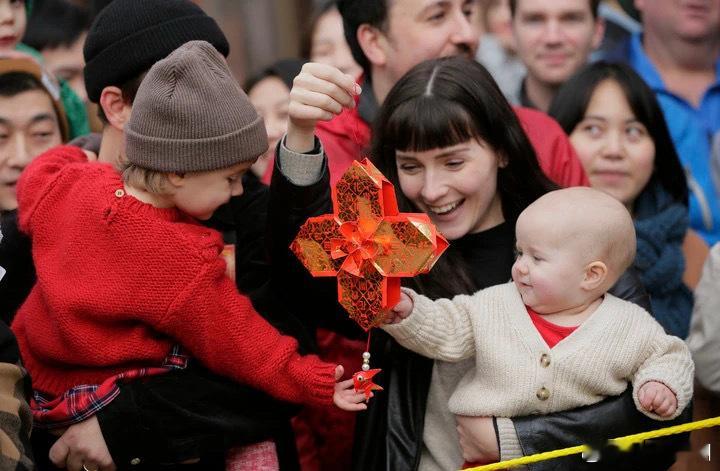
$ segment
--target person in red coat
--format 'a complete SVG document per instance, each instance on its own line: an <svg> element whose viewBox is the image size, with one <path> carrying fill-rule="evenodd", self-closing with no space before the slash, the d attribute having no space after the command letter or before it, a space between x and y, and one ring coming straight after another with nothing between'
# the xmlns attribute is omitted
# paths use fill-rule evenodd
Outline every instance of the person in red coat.
<svg viewBox="0 0 720 471"><path fill-rule="evenodd" d="M353 393L351 381L335 383L342 374L342 367L321 361L315 356L299 356L295 339L282 336L255 312L248 298L241 295L226 274L220 234L199 224L234 195L242 194L241 176L268 147L263 123L231 74L223 57L206 41L190 41L151 68L140 87L126 129L126 163L121 174L108 164L88 162L85 152L75 147L56 147L36 159L24 172L18 185L19 225L31 238L38 281L12 323L24 363L33 379L34 395L32 403L37 427L62 427L85 419L116 397L118 382L185 366L189 354L215 372L263 390L282 400L320 405L333 403L346 410L364 410L364 395ZM97 463L83 463L95 469Z"/></svg>

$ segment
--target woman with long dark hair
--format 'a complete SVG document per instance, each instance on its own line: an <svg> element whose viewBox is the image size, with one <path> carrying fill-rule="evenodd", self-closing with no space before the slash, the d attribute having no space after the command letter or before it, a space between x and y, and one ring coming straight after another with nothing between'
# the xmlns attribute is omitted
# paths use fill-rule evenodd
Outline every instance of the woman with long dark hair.
<svg viewBox="0 0 720 471"><path fill-rule="evenodd" d="M688 233L688 189L683 170L659 105L652 91L628 65L599 62L585 67L562 86L548 111L568 133L593 186L610 194L626 205L633 215L638 239L638 249L634 264L650 297L654 315L668 332L683 338L687 336L693 299L683 277L686 265L683 244ZM686 273L686 277L698 279L701 261L694 263L696 274Z"/></svg>
<svg viewBox="0 0 720 471"><path fill-rule="evenodd" d="M520 212L555 185L543 174L532 146L518 118L484 67L472 60L458 57L430 60L416 66L395 84L383 103L373 129L372 160L394 185L401 211L426 212L451 245L429 274L406 280L408 286L432 298L451 297L509 281L514 260L514 225ZM629 393L592 406L562 413L513 419L484 417L461 419L459 425L448 409L449 394L463 374L475 366L472 359L455 365L431 360L404 349L384 332L372 332L372 367L383 368L379 379L385 390L374 395L367 412L358 416L359 425L355 438L354 469L458 469L464 458L472 462L505 459L575 444L592 442L653 427L654 423L637 412ZM352 79L342 74L310 64L296 80L291 97L289 132L279 149L278 170L273 175L271 205L274 234L292 238L306 217L329 211L328 174L320 143L313 136L315 121L330 118L345 106L353 106L353 95L359 92ZM285 282L295 293L288 292L288 299L313 299L313 309L321 319L347 317L336 305L323 303L336 294L312 292L314 282ZM653 460L644 455L643 469L666 469L672 461L673 448L666 446ZM578 457L542 464L537 469L582 469L583 462ZM287 275L292 259L274 259ZM466 452L464 457L458 445L462 441ZM274 253L282 253L284 241ZM633 462L630 454L622 460ZM623 294L626 299L638 293Z"/></svg>

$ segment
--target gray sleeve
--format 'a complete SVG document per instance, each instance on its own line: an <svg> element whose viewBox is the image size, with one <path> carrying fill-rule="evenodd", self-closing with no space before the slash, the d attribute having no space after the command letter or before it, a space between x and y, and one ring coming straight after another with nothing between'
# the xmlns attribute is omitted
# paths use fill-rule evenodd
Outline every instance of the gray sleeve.
<svg viewBox="0 0 720 471"><path fill-rule="evenodd" d="M309 186L318 182L322 176L323 165L325 157L323 152L322 145L316 137L316 147L312 153L307 154L293 152L285 146L286 134L280 142L278 149L278 166L283 175L293 184L299 186ZM315 152L318 148L320 152Z"/></svg>

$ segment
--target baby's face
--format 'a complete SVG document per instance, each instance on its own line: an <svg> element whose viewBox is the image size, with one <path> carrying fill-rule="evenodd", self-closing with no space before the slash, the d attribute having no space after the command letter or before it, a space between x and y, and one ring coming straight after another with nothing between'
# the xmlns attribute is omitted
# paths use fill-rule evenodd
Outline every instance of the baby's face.
<svg viewBox="0 0 720 471"><path fill-rule="evenodd" d="M556 220L552 225L537 212L522 213L516 224L516 260L512 268L512 278L518 289L525 304L540 314L548 314L562 311L583 303L584 293L580 286L585 276L586 254L583 254L582 244L577 241L571 241L561 235L568 234Z"/></svg>

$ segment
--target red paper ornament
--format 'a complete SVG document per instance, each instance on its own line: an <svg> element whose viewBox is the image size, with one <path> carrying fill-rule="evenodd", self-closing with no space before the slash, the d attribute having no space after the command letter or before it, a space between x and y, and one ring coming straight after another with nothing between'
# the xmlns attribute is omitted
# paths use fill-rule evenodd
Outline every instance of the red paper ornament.
<svg viewBox="0 0 720 471"><path fill-rule="evenodd" d="M446 239L440 235L426 214L399 213L393 185L365 158L362 162L355 161L332 188L333 214L310 218L302 227L291 245L291 249L313 276L336 276L338 280L338 300L352 318L365 330L383 323L389 311L399 300L401 278L428 272L434 263L448 246Z"/></svg>

